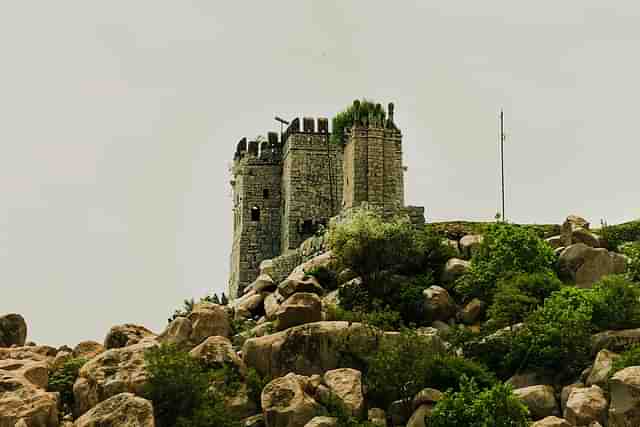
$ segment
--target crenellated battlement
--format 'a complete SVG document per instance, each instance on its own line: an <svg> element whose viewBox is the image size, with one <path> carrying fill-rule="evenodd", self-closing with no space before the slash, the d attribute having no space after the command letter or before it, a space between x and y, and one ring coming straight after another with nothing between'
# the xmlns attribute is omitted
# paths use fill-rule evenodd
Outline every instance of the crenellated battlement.
<svg viewBox="0 0 640 427"><path fill-rule="evenodd" d="M378 207L386 214L393 214L404 207L402 152L402 136L394 121L394 106L390 103L386 112L381 104L361 106L359 101L355 101L351 110L354 114L352 127L345 129L345 144L332 142L329 121L326 117L315 118L306 116L293 119L282 133L268 132L265 139L259 137L254 140L241 139L236 145L231 181L234 195L234 240L231 259L231 274L229 282L229 296L234 298L242 294L243 289L257 277L260 262L294 250L306 239L316 232L319 224L328 224L329 219L346 209L366 203Z"/></svg>

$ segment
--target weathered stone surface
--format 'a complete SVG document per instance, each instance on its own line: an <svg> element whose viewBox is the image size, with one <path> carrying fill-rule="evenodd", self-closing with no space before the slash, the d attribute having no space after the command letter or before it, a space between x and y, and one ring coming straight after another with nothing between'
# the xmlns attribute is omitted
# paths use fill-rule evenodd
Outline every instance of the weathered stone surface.
<svg viewBox="0 0 640 427"><path fill-rule="evenodd" d="M257 292L249 295L246 295L239 299L235 305L236 318L243 317L249 317L262 308L263 302L265 297L264 293Z"/></svg>
<svg viewBox="0 0 640 427"><path fill-rule="evenodd" d="M446 289L438 286L431 286L423 291L424 300L425 316L432 320L440 320L445 321L454 316L456 308L454 300L450 296Z"/></svg>
<svg viewBox="0 0 640 427"><path fill-rule="evenodd" d="M514 390L514 394L527 406L533 419L536 420L549 416L555 415L559 415L559 409L555 397L553 387L549 385L536 385Z"/></svg>
<svg viewBox="0 0 640 427"><path fill-rule="evenodd" d="M554 416L550 416L533 423L530 427L572 427L572 425L567 421L565 419Z"/></svg>
<svg viewBox="0 0 640 427"><path fill-rule="evenodd" d="M43 360L21 359L0 359L0 371L26 380L33 385L41 389L46 389L48 383L49 367L49 363Z"/></svg>
<svg viewBox="0 0 640 427"><path fill-rule="evenodd" d="M283 303L285 299L280 293L276 291L270 294L265 298L264 303L265 315L268 320L273 320L276 318L276 314L279 309L281 304Z"/></svg>
<svg viewBox="0 0 640 427"><path fill-rule="evenodd" d="M640 328L636 329L618 330L615 331L611 330L602 332L592 335L591 342L591 350L593 355L596 355L600 350L606 349L618 353L635 344L640 344Z"/></svg>
<svg viewBox="0 0 640 427"><path fill-rule="evenodd" d="M467 272L471 265L470 261L463 260L458 258L451 258L446 262L442 276L442 281L446 283L450 283L454 281L466 272Z"/></svg>
<svg viewBox="0 0 640 427"><path fill-rule="evenodd" d="M486 304L478 298L474 298L463 307L458 313L459 320L463 323L469 325L475 324L482 316L486 308Z"/></svg>
<svg viewBox="0 0 640 427"><path fill-rule="evenodd" d="M258 293L265 292L273 292L277 288L277 284L273 280L270 275L262 273L258 277L250 286L253 289Z"/></svg>
<svg viewBox="0 0 640 427"><path fill-rule="evenodd" d="M416 409L411 416L408 421L406 427L426 427L425 418L431 416L433 409L433 405L429 404L423 404Z"/></svg>
<svg viewBox="0 0 640 427"><path fill-rule="evenodd" d="M374 351L378 345L378 339L382 334L374 329L358 323L322 321L298 326L270 335L249 339L244 344L242 353L245 362L249 367L253 367L262 375L277 377L292 371L304 375L321 374L329 370L338 368L338 350L344 347L348 350L369 352Z"/></svg>
<svg viewBox="0 0 640 427"><path fill-rule="evenodd" d="M140 395L147 380L147 373L145 367L144 354L146 350L158 346L157 342L151 338L147 338L136 344L121 348L110 349L93 358L80 369L78 378L75 383L73 389L76 406L76 414L81 415L99 403L115 395L126 392Z"/></svg>
<svg viewBox="0 0 640 427"><path fill-rule="evenodd" d="M111 349L120 348L136 344L142 340L142 339L155 336L155 334L143 326L132 324L125 324L112 327L107 334L104 341L104 349Z"/></svg>
<svg viewBox="0 0 640 427"><path fill-rule="evenodd" d="M105 347L101 344L97 342L93 341L83 341L78 344L74 348L72 353L74 358L80 358L90 359L105 351Z"/></svg>
<svg viewBox="0 0 640 427"><path fill-rule="evenodd" d="M136 396L130 393L120 393L100 403L76 420L74 427L107 427L111 426L134 427L154 427L155 424L152 405L150 401Z"/></svg>
<svg viewBox="0 0 640 427"><path fill-rule="evenodd" d="M353 270L349 268L347 268L340 271L340 272L337 276L337 285L341 285L359 276L358 273Z"/></svg>
<svg viewBox="0 0 640 427"><path fill-rule="evenodd" d="M23 317L19 314L12 313L0 316L0 347L10 347L14 345L19 346L24 346L27 334L27 326Z"/></svg>
<svg viewBox="0 0 640 427"><path fill-rule="evenodd" d="M316 416L303 427L338 427L338 422L337 418L325 416Z"/></svg>
<svg viewBox="0 0 640 427"><path fill-rule="evenodd" d="M215 364L219 365L230 364L236 367L242 373L246 372L246 368L243 361L239 357L234 350L231 342L228 338L220 336L213 336L208 338L203 342L194 348L188 353L193 357L201 360L205 362L209 365Z"/></svg>
<svg viewBox="0 0 640 427"><path fill-rule="evenodd" d="M433 405L444 397L443 393L436 389L430 388L425 388L415 395L412 401L412 405L414 410L418 408L423 405Z"/></svg>
<svg viewBox="0 0 640 427"><path fill-rule="evenodd" d="M59 395L55 393L49 393L29 381L16 372L7 371L0 368L0 427L11 427L18 424L19 420L29 427L59 427L58 415Z"/></svg>
<svg viewBox="0 0 640 427"><path fill-rule="evenodd" d="M342 368L329 371L324 374L324 382L329 388L332 394L337 397L344 406L353 416L358 417L362 416L365 407L365 403L362 385L362 376L360 371L348 368Z"/></svg>
<svg viewBox="0 0 640 427"><path fill-rule="evenodd" d="M578 287L582 287L589 288L596 282L605 275L617 273L618 262L613 262L618 256L602 248L593 248L588 246L583 243L577 243L565 248L560 254L558 262L559 272L564 280L575 282Z"/></svg>
<svg viewBox="0 0 640 427"><path fill-rule="evenodd" d="M386 418L386 414L384 410L380 408L370 408L368 411L367 419L372 423L378 426L385 427L387 426Z"/></svg>
<svg viewBox="0 0 640 427"><path fill-rule="evenodd" d="M317 415L321 415L322 407L310 396L306 394L304 390L305 378L295 374L290 373L282 377L277 378L269 383L262 391L261 401L267 427L296 427L303 426Z"/></svg>
<svg viewBox="0 0 640 427"><path fill-rule="evenodd" d="M241 422L241 426L244 427L265 427L265 422L264 417L262 414L258 414L244 419Z"/></svg>
<svg viewBox="0 0 640 427"><path fill-rule="evenodd" d="M300 292L292 295L281 305L276 314L276 324L278 330L283 330L295 326L308 323L316 322L321 320L322 304L320 298L315 293Z"/></svg>
<svg viewBox="0 0 640 427"><path fill-rule="evenodd" d="M311 276L305 276L299 280L290 278L285 280L278 285L278 293L285 298L287 298L295 293L303 292L308 293L314 293L321 297L324 293L324 290L315 277Z"/></svg>
<svg viewBox="0 0 640 427"><path fill-rule="evenodd" d="M159 343L174 345L182 347L190 345L190 338L193 330L191 321L185 317L178 317L171 321L171 322L158 338Z"/></svg>
<svg viewBox="0 0 640 427"><path fill-rule="evenodd" d="M553 374L548 372L540 371L525 371L514 375L507 380L506 383L510 384L514 389L518 389L538 385L544 385L553 383Z"/></svg>
<svg viewBox="0 0 640 427"><path fill-rule="evenodd" d="M609 427L619 427L640 426L640 366L634 366L620 370L613 375L609 383L610 399L611 397L609 412Z"/></svg>
<svg viewBox="0 0 640 427"><path fill-rule="evenodd" d="M564 246L563 243L562 236L553 236L546 239L544 240L554 249L556 249Z"/></svg>
<svg viewBox="0 0 640 427"><path fill-rule="evenodd" d="M231 333L231 327L228 313L224 306L211 303L197 303L191 313L189 313L188 318L191 322L192 326L192 331L190 336L190 340L193 345L197 345L204 341L207 337L214 336L220 336L229 337Z"/></svg>
<svg viewBox="0 0 640 427"><path fill-rule="evenodd" d="M597 385L601 387L605 387L614 362L619 356L619 355L610 351L605 349L598 352L586 382L586 386Z"/></svg>
<svg viewBox="0 0 640 427"><path fill-rule="evenodd" d="M562 388L560 398L561 408L563 415L564 413L566 408L566 404L571 393L574 389L579 388L584 388L585 384L581 382L577 382L566 386Z"/></svg>
<svg viewBox="0 0 640 427"><path fill-rule="evenodd" d="M460 239L459 244L460 250L463 256L468 259L472 257L473 255L478 249L482 243L484 237L480 235L466 235Z"/></svg>
<svg viewBox="0 0 640 427"><path fill-rule="evenodd" d="M594 421L605 423L607 413L608 403L603 391L600 387L594 385L588 388L576 388L571 392L567 401L564 413L564 417L570 424L578 426L587 425Z"/></svg>
<svg viewBox="0 0 640 427"><path fill-rule="evenodd" d="M597 248L601 247L600 238L599 240L598 236L586 229L582 228L576 228L572 233L572 243L583 243L590 247Z"/></svg>

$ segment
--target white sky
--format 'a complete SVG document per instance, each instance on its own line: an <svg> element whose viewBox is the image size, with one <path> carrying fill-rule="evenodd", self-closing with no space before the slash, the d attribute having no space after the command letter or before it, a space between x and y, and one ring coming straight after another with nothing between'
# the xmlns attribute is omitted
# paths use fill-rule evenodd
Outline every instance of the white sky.
<svg viewBox="0 0 640 427"><path fill-rule="evenodd" d="M0 313L18 312L26 316L30 339L51 345L74 344L85 339L102 340L111 325L133 321L159 332L183 298L226 289L231 239L231 202L227 168L238 140L279 129L272 116L331 116L359 97L396 103L396 122L403 129L408 202L426 206L428 219L492 219L499 206L497 114L504 107L509 138L506 148L508 190L507 217L518 222L560 222L569 213L581 214L597 225L602 217L612 224L640 217L638 189L640 70L640 7L636 1L366 1L49 1L19 2L0 0Z"/></svg>

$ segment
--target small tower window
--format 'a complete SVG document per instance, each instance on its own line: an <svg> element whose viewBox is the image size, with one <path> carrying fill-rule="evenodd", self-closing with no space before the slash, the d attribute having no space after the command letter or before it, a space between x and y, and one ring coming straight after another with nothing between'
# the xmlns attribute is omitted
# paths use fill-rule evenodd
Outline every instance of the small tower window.
<svg viewBox="0 0 640 427"><path fill-rule="evenodd" d="M260 220L260 211L259 207L255 206L254 205L251 209L251 220L255 222L259 222Z"/></svg>
<svg viewBox="0 0 640 427"><path fill-rule="evenodd" d="M263 199L269 199L269 190L267 189L263 189Z"/></svg>

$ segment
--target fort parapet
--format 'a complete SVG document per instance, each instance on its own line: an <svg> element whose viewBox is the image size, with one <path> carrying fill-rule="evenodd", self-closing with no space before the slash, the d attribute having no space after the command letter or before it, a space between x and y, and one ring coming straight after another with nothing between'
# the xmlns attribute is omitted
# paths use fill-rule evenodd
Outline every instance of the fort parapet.
<svg viewBox="0 0 640 427"><path fill-rule="evenodd" d="M229 285L229 298L235 298L242 294L243 289L258 276L260 262L296 251L305 240L314 235L320 226L326 226L331 218L346 210L366 203L389 216L404 209L404 187L402 153L402 134L394 122L393 104L389 104L387 119L379 104L374 112L366 117L357 117L353 126L347 130L345 144L332 143L328 118L294 118L281 135L269 131L266 140L252 141L242 138L236 145L232 174L234 228ZM354 104L356 112L359 105L357 100Z"/></svg>

